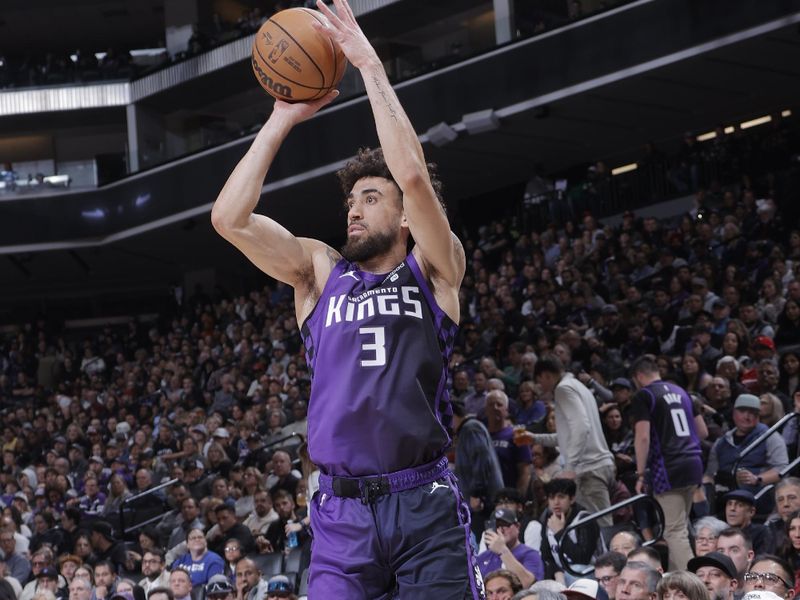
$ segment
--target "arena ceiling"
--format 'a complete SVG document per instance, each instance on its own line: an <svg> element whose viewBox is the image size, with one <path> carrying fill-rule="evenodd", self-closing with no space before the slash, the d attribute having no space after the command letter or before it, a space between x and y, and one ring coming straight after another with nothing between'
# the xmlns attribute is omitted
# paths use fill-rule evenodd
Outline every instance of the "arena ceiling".
<svg viewBox="0 0 800 600"><path fill-rule="evenodd" d="M466 198L527 179L533 164L543 163L550 172L602 158L612 167L636 160L643 142L651 139L668 151L682 131L691 130L698 133L711 130L718 123L728 125L785 109L793 109L793 119L800 117L800 36L795 24L671 63L653 66L615 81L600 81L560 97L551 95L544 103L532 99L528 106L492 107L503 116L498 129L473 136L462 130L456 140L441 147L425 144L426 156L439 163L450 198ZM122 289L154 288L176 278L176 274L209 268L217 268L244 274L253 272L231 248L212 231L206 214L105 246L10 256L0 258L0 279L6 283L6 304L55 290L66 295L79 293L87 287ZM336 192L331 175L322 175L275 193L270 202L280 220L298 234L316 236L337 244L343 229L337 202L315 207L313 211L298 210L297 198L329 197Z"/></svg>

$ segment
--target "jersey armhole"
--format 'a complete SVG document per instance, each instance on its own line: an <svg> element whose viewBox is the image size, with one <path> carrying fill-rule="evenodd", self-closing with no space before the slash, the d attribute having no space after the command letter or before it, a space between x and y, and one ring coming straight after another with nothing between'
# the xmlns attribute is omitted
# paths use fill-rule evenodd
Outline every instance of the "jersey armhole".
<svg viewBox="0 0 800 600"><path fill-rule="evenodd" d="M326 282L312 309L306 317L303 322L299 324L298 330L302 332L304 328L311 320L316 313L321 299L325 296L328 289L333 283L337 277L343 273L345 268L349 265L348 261L344 258L341 258L334 266L329 274Z"/></svg>

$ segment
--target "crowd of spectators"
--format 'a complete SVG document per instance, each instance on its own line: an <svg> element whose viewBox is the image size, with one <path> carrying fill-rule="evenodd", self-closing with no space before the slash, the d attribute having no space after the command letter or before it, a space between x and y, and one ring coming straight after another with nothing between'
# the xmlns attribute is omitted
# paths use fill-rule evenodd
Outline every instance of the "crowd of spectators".
<svg viewBox="0 0 800 600"><path fill-rule="evenodd" d="M636 493L630 364L645 353L653 355L662 379L678 383L693 396L707 482L695 493L690 531L696 561L687 565L711 590L709 568L728 575L729 589L793 590L800 552L800 480L783 476L789 461L798 456L796 420L738 463L742 449L772 424L800 408L800 228L782 217L796 197L774 192L779 173L754 172L749 176L696 189L693 210L670 221L626 212L617 227L605 226L588 213L566 226L517 231L502 221L491 222L464 241L469 265L460 293L462 324L450 363L456 446L451 457L471 510L479 564L487 589L538 587L538 595L558 594L567 584L594 600L644 598L690 588L692 574L681 570L657 584L667 558L654 511L632 504L567 534L570 524ZM312 528L307 509L318 479L304 442L310 380L288 286L275 282L235 298L199 288L156 323L132 320L125 326L103 326L78 337L43 319L5 329L0 350L0 419L2 426L0 573L17 599L131 600L154 596L258 600L296 595L309 561ZM552 365L562 365L589 414L586 437L594 454L573 454L569 414L560 414L552 394ZM566 474L582 460L605 481L605 494ZM532 434L533 446L513 442L515 425ZM593 565L598 585L575 577ZM765 137L748 142L748 151L759 151Z"/></svg>

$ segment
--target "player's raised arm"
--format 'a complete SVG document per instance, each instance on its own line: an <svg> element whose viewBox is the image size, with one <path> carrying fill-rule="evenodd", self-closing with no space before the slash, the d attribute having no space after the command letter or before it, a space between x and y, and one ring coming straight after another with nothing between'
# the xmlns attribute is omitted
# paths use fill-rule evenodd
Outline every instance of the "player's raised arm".
<svg viewBox="0 0 800 600"><path fill-rule="evenodd" d="M372 108L378 135L386 163L395 181L403 193L403 204L410 231L425 262L434 271L433 276L449 285L458 288L463 277L465 262L460 244L451 234L448 220L431 184L423 151L412 125L389 82L381 61L357 23L351 9L345 0L333 0L336 10L336 15L322 1L318 0L316 5L328 18L330 26L315 25L320 31L326 31L340 47L350 62L361 72Z"/></svg>
<svg viewBox="0 0 800 600"><path fill-rule="evenodd" d="M298 239L277 222L265 216L252 213L258 202L265 177L280 146L292 127L311 116L335 98L338 92L332 92L324 98L314 102L289 104L278 100L269 119L256 136L246 155L240 161L228 179L213 206L211 216L212 223L217 232L244 253L250 261L267 274L294 287L299 291L304 287L311 266L316 264L315 254L324 253L328 247L320 242ZM324 280L328 273L319 273Z"/></svg>

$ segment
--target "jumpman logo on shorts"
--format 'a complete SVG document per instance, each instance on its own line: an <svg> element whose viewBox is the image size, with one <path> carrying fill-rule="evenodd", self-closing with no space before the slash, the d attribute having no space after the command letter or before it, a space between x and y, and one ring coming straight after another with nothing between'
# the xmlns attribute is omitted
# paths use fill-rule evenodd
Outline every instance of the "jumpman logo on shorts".
<svg viewBox="0 0 800 600"><path fill-rule="evenodd" d="M429 494L433 494L436 490L437 489L442 488L446 489L450 489L448 485L439 484L439 483L435 481L432 483L432 487L429 493Z"/></svg>
<svg viewBox="0 0 800 600"><path fill-rule="evenodd" d="M339 277L340 278L344 277L349 276L356 280L357 281L359 281L359 279L356 275L354 270L350 270L341 274Z"/></svg>

